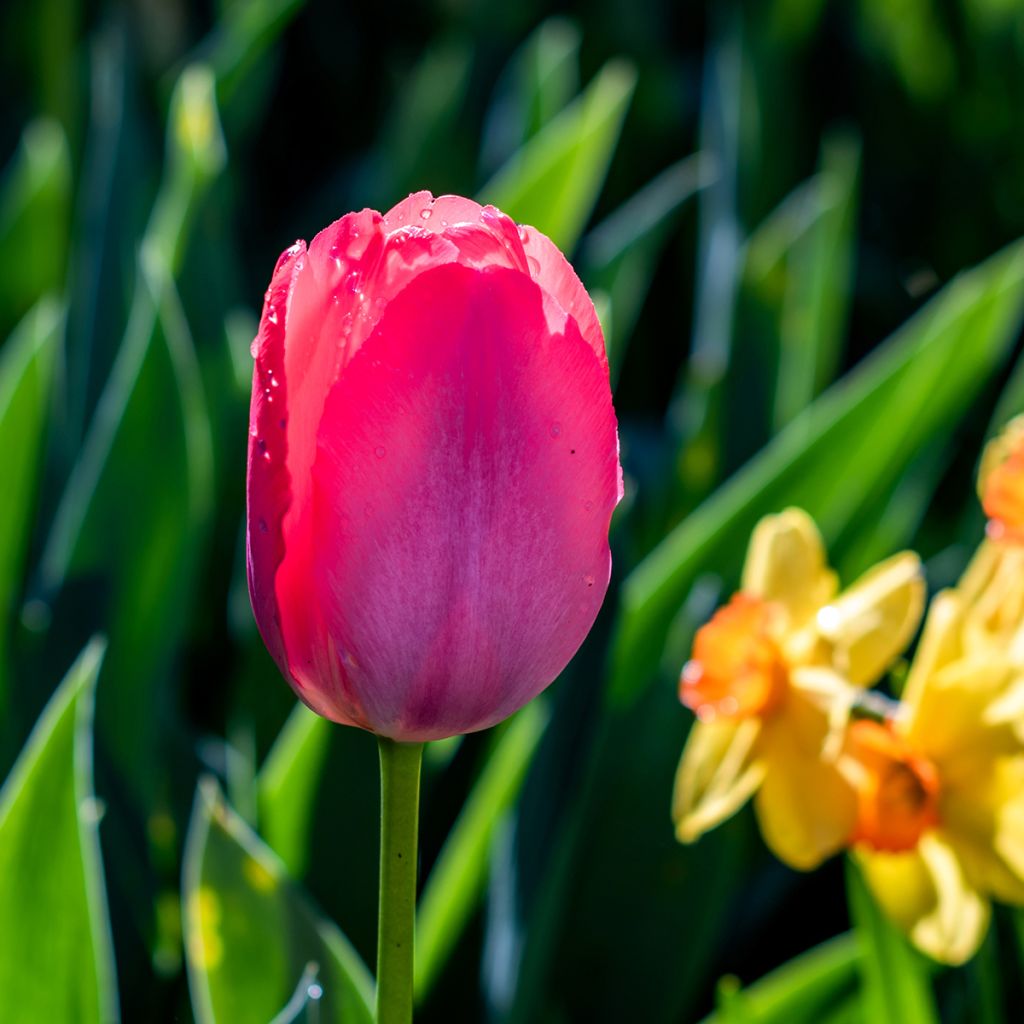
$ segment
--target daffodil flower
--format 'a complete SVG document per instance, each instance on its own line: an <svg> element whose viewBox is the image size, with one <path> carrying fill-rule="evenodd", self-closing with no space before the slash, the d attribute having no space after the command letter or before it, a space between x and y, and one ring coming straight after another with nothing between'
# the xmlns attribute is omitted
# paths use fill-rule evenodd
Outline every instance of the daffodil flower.
<svg viewBox="0 0 1024 1024"><path fill-rule="evenodd" d="M850 727L840 764L858 794L858 816L852 836L854 855L883 910L923 952L945 963L960 964L976 951L988 926L991 899L1024 905L1024 752L1020 732L1024 702L1024 675L1019 654L1024 628L1020 602L1024 584L1019 568L1015 579L1017 619L1013 624L1007 606L997 616L992 613L1012 592L1006 553L985 544L964 579L964 589L942 593L934 599L897 714L884 724L860 720Z"/></svg>
<svg viewBox="0 0 1024 1024"><path fill-rule="evenodd" d="M739 593L696 633L693 655L681 674L680 699L697 714L676 775L673 814L678 839L689 843L733 814L752 796L764 840L780 859L796 868L808 870L845 845L856 818L856 797L837 765L847 718L858 688L874 682L899 654L919 624L925 594L919 559L910 552L899 554L872 569L846 591L838 593L837 576L827 565L823 542L811 518L802 510L790 509L760 521L751 538Z"/></svg>
<svg viewBox="0 0 1024 1024"><path fill-rule="evenodd" d="M998 436L986 446L981 463L978 486L983 507L989 520L988 533L993 540L1006 540L1019 544L1024 543L1024 415L1011 421Z"/></svg>

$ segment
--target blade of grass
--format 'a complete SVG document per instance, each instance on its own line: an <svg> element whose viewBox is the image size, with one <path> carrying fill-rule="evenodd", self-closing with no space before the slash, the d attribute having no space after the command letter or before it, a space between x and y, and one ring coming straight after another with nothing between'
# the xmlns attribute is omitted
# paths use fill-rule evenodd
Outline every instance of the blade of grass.
<svg viewBox="0 0 1024 1024"><path fill-rule="evenodd" d="M541 701L534 701L521 710L509 723L496 742L427 880L419 903L416 938L415 987L417 1002L423 1001L428 995L483 891L488 871L488 857L495 829L516 798L547 721L547 714Z"/></svg>
<svg viewBox="0 0 1024 1024"><path fill-rule="evenodd" d="M634 68L623 61L611 61L603 67L584 92L514 154L480 192L479 201L495 205L519 223L534 225L566 253L572 253L601 190L637 80Z"/></svg>

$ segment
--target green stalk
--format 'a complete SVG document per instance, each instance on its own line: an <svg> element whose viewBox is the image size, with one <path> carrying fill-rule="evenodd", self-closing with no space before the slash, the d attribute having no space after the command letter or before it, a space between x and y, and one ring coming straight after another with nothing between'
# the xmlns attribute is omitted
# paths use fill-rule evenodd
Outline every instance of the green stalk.
<svg viewBox="0 0 1024 1024"><path fill-rule="evenodd" d="M423 749L423 743L404 744L378 736L381 772L381 832L376 1014L377 1024L408 1024L412 1021L414 945L420 769Z"/></svg>

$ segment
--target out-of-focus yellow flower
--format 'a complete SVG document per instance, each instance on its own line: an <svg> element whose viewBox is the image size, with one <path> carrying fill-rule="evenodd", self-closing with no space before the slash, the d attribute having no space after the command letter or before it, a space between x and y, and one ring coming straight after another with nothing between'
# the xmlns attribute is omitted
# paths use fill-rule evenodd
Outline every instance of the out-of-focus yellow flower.
<svg viewBox="0 0 1024 1024"><path fill-rule="evenodd" d="M811 518L799 509L764 518L754 530L747 555L740 592L696 634L692 658L683 669L679 698L697 714L677 771L673 810L678 839L689 843L733 814L751 795L765 841L780 859L797 869L810 869L846 844L856 819L856 798L836 761L856 687L873 683L904 648L917 626L923 609L924 589L919 560L909 551L882 562L840 595L835 574L827 565L822 540Z"/></svg>
<svg viewBox="0 0 1024 1024"><path fill-rule="evenodd" d="M898 712L887 724L859 721L850 727L840 764L858 793L858 818L852 837L854 854L882 908L921 950L938 960L956 965L974 954L986 931L992 899L1024 905L1024 748L1020 734L1024 708L1024 672L1019 654L1024 631L1021 601L1024 576L1010 577L1020 552L984 545L959 589L935 597Z"/></svg>
<svg viewBox="0 0 1024 1024"><path fill-rule="evenodd" d="M982 457L978 486L983 508L989 519L988 533L993 540L1004 540L1019 544L1024 543L1024 416L1012 420L996 438L987 445Z"/></svg>

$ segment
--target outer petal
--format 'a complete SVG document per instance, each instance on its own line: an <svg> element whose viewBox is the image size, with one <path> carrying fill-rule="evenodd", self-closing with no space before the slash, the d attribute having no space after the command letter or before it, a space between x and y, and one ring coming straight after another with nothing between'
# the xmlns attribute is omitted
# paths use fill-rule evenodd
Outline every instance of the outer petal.
<svg viewBox="0 0 1024 1024"><path fill-rule="evenodd" d="M384 221L388 231L411 226L435 232L447 231L452 225L485 223L506 244L514 265L528 273L576 321L581 333L602 361L606 361L603 336L592 301L572 267L554 243L535 228L515 225L512 220L491 206L483 207L471 200L455 196L440 196L435 199L430 192L424 191L411 195L385 215Z"/></svg>
<svg viewBox="0 0 1024 1024"><path fill-rule="evenodd" d="M305 264L306 252L304 243L298 242L280 256L267 292L258 335L253 344L253 354L256 358L251 405L247 474L248 529L247 534L247 572L250 597L258 627L270 653L287 677L287 663L274 590L274 574L284 555L282 522L290 501L290 479L285 461L281 456L287 400L286 391L269 367L283 365L286 329L291 315L292 297L297 279ZM271 457L272 450L277 450L278 458Z"/></svg>
<svg viewBox="0 0 1024 1024"><path fill-rule="evenodd" d="M788 630L796 630L807 624L824 604L835 594L836 576L827 566L824 545L813 521L802 509L790 508L776 515L767 516L760 520L752 534L743 571L742 590L766 601L778 602L788 613Z"/></svg>
<svg viewBox="0 0 1024 1024"><path fill-rule="evenodd" d="M294 540L305 556L282 564L278 582L281 609L292 607L281 592L313 588L302 606L324 609L324 618L301 612L282 619L291 670L303 688L329 679L314 697L317 711L343 719L359 715L374 731L403 740L431 739L486 727L510 714L551 682L579 646L596 616L609 579L608 524L618 496L617 437L606 370L566 313L523 274L499 268L481 272L450 264L421 273L393 300L330 394L320 427L309 533Z"/></svg>
<svg viewBox="0 0 1024 1024"><path fill-rule="evenodd" d="M696 722L691 729L677 770L673 798L673 816L678 840L687 843L694 842L704 833L732 816L754 793L764 776L765 763L756 756L756 742L762 725L759 718L746 718Z"/></svg>
<svg viewBox="0 0 1024 1024"><path fill-rule="evenodd" d="M834 740L841 738L840 722L847 717L852 691L842 680L825 670L803 669L795 672L785 704L764 723L758 752L765 764L765 776L754 803L765 842L781 860L799 870L810 870L843 847L853 831L857 812L854 791L838 770Z"/></svg>
<svg viewBox="0 0 1024 1024"><path fill-rule="evenodd" d="M927 699L930 682L934 675L962 655L961 633L963 620L963 603L958 592L954 590L947 590L939 593L933 598L902 694L902 702L912 721L917 713L918 706Z"/></svg>
<svg viewBox="0 0 1024 1024"><path fill-rule="evenodd" d="M920 561L916 554L903 552L875 566L829 604L817 611L818 630L832 645L834 668L855 685L868 685L878 679L886 668L900 655L916 631L924 608L925 586Z"/></svg>
<svg viewBox="0 0 1024 1024"><path fill-rule="evenodd" d="M933 958L949 964L962 964L976 951L986 931L990 914L990 905L968 882L953 851L938 833L929 833L923 837L916 850L906 853L877 853L858 848L857 857L869 885L883 910L911 939L916 946Z"/></svg>

